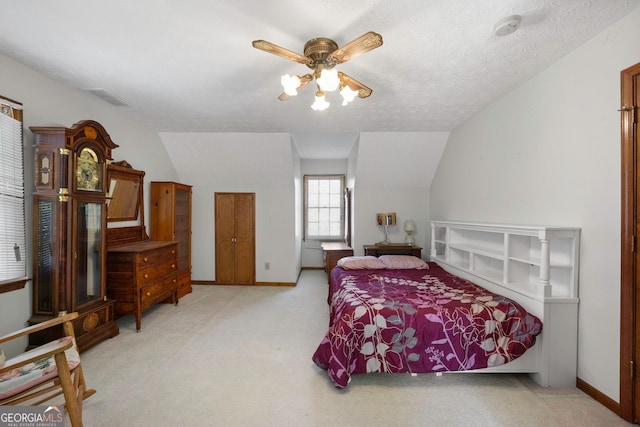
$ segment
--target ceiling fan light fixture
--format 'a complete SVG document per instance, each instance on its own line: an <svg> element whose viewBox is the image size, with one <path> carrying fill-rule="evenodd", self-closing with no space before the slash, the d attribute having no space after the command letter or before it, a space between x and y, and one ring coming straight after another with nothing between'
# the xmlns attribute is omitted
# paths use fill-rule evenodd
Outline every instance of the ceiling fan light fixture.
<svg viewBox="0 0 640 427"><path fill-rule="evenodd" d="M338 77L338 73L336 69L325 69L327 68L321 70L320 77L316 79L318 85L323 92L330 92L334 91L339 87L340 81Z"/></svg>
<svg viewBox="0 0 640 427"><path fill-rule="evenodd" d="M315 111L322 111L327 109L330 105L330 103L325 100L325 95L322 91L318 91L316 94L314 103L310 107Z"/></svg>
<svg viewBox="0 0 640 427"><path fill-rule="evenodd" d="M297 95L297 90L301 84L301 79L297 76L293 76L286 74L281 77L281 84L283 87L285 93L290 96L294 96Z"/></svg>
<svg viewBox="0 0 640 427"><path fill-rule="evenodd" d="M326 110L331 104L325 100L325 93L340 90L344 100L342 105L346 105L356 97L363 98L369 97L372 92L370 88L342 72L337 71L334 67L379 47L383 44L382 36L376 32L370 31L340 47L335 41L327 38L315 38L308 41L304 46L304 55L295 52L264 40L254 40L251 45L257 49L306 66L313 71L301 76L282 76L280 81L285 91L278 96L279 101L285 101L296 95L315 79L318 90L312 108L318 111Z"/></svg>
<svg viewBox="0 0 640 427"><path fill-rule="evenodd" d="M355 91L351 89L348 85L346 85L341 89L340 94L342 95L343 99L342 106L345 106L352 101L353 101L358 94L358 91Z"/></svg>

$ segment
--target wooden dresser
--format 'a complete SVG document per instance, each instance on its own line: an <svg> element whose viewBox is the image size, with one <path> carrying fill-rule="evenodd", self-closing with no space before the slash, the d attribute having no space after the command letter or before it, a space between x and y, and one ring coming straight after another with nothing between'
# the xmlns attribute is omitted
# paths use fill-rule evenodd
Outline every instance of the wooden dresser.
<svg viewBox="0 0 640 427"><path fill-rule="evenodd" d="M145 227L143 203L144 172L133 169L127 161L121 161L107 166L110 185L108 212L108 221L111 226L107 228L106 287L107 295L115 301L115 316L120 317L127 314L135 314L136 330L140 332L142 312L160 302L178 304L178 242L170 238L154 240L150 240ZM130 226L117 226L119 222L126 222L136 221L138 225Z"/></svg>
<svg viewBox="0 0 640 427"><path fill-rule="evenodd" d="M108 248L107 257L107 295L115 300L115 314L117 318L127 314L134 314L136 319L136 330L141 331L141 316L143 311L160 302L169 302L177 304L178 300L177 295L178 286L177 273L177 242L145 240L138 242L116 246Z"/></svg>
<svg viewBox="0 0 640 427"><path fill-rule="evenodd" d="M354 256L353 248L349 246L343 242L322 242L321 244L323 251L323 255L328 278L328 283L330 283L331 270L335 267L339 259L349 256Z"/></svg>
<svg viewBox="0 0 640 427"><path fill-rule="evenodd" d="M363 245L365 255L373 256L377 257L383 255L411 255L416 257L421 258L421 254L422 248L418 246L405 244L399 244L391 243L393 244L379 245Z"/></svg>

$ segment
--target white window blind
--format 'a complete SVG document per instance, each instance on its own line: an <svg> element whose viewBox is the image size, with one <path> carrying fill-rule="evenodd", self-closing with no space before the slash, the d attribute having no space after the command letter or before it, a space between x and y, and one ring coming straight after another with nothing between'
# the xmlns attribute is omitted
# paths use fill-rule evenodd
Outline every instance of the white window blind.
<svg viewBox="0 0 640 427"><path fill-rule="evenodd" d="M26 277L26 241L25 220L24 161L22 121L13 117L14 106L8 104L0 97L0 281L4 281Z"/></svg>

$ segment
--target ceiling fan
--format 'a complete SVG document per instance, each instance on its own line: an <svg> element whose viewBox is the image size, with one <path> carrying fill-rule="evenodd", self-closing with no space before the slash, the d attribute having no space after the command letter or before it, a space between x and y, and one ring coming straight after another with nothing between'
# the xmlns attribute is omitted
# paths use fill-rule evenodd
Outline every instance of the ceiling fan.
<svg viewBox="0 0 640 427"><path fill-rule="evenodd" d="M325 93L333 91L339 88L343 98L343 105L345 105L356 97L363 98L370 96L372 92L370 88L349 76L334 69L336 65L341 64L381 46L383 42L381 35L374 32L368 32L341 47L333 40L326 38L314 38L305 43L302 55L264 40L257 40L252 42L253 47L289 60L303 64L310 68L313 72L300 76L285 75L280 79L285 91L277 98L282 101L289 99L315 79L317 84L316 100L312 106L313 110L324 110L330 105L325 99Z"/></svg>

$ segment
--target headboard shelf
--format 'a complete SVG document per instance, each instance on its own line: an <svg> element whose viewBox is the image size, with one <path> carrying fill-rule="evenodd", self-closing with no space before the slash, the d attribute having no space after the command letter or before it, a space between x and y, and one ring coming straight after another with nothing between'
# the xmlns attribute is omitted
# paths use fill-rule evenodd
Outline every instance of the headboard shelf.
<svg viewBox="0 0 640 427"><path fill-rule="evenodd" d="M578 300L578 276L580 229L575 227L522 226L439 221L432 221L430 256L431 260L461 270L467 273L490 281L503 288L530 296L539 300L560 298Z"/></svg>
<svg viewBox="0 0 640 427"><path fill-rule="evenodd" d="M580 228L574 227L487 224L451 221L432 221L430 258L448 271L492 291L513 299L542 320L544 325L541 337L536 343L537 351L532 353L534 369L519 371L512 370L516 365L510 363L480 371L493 372L530 372L535 381L544 386L566 387L575 384L577 373L577 339L579 294L578 290L579 266Z"/></svg>

